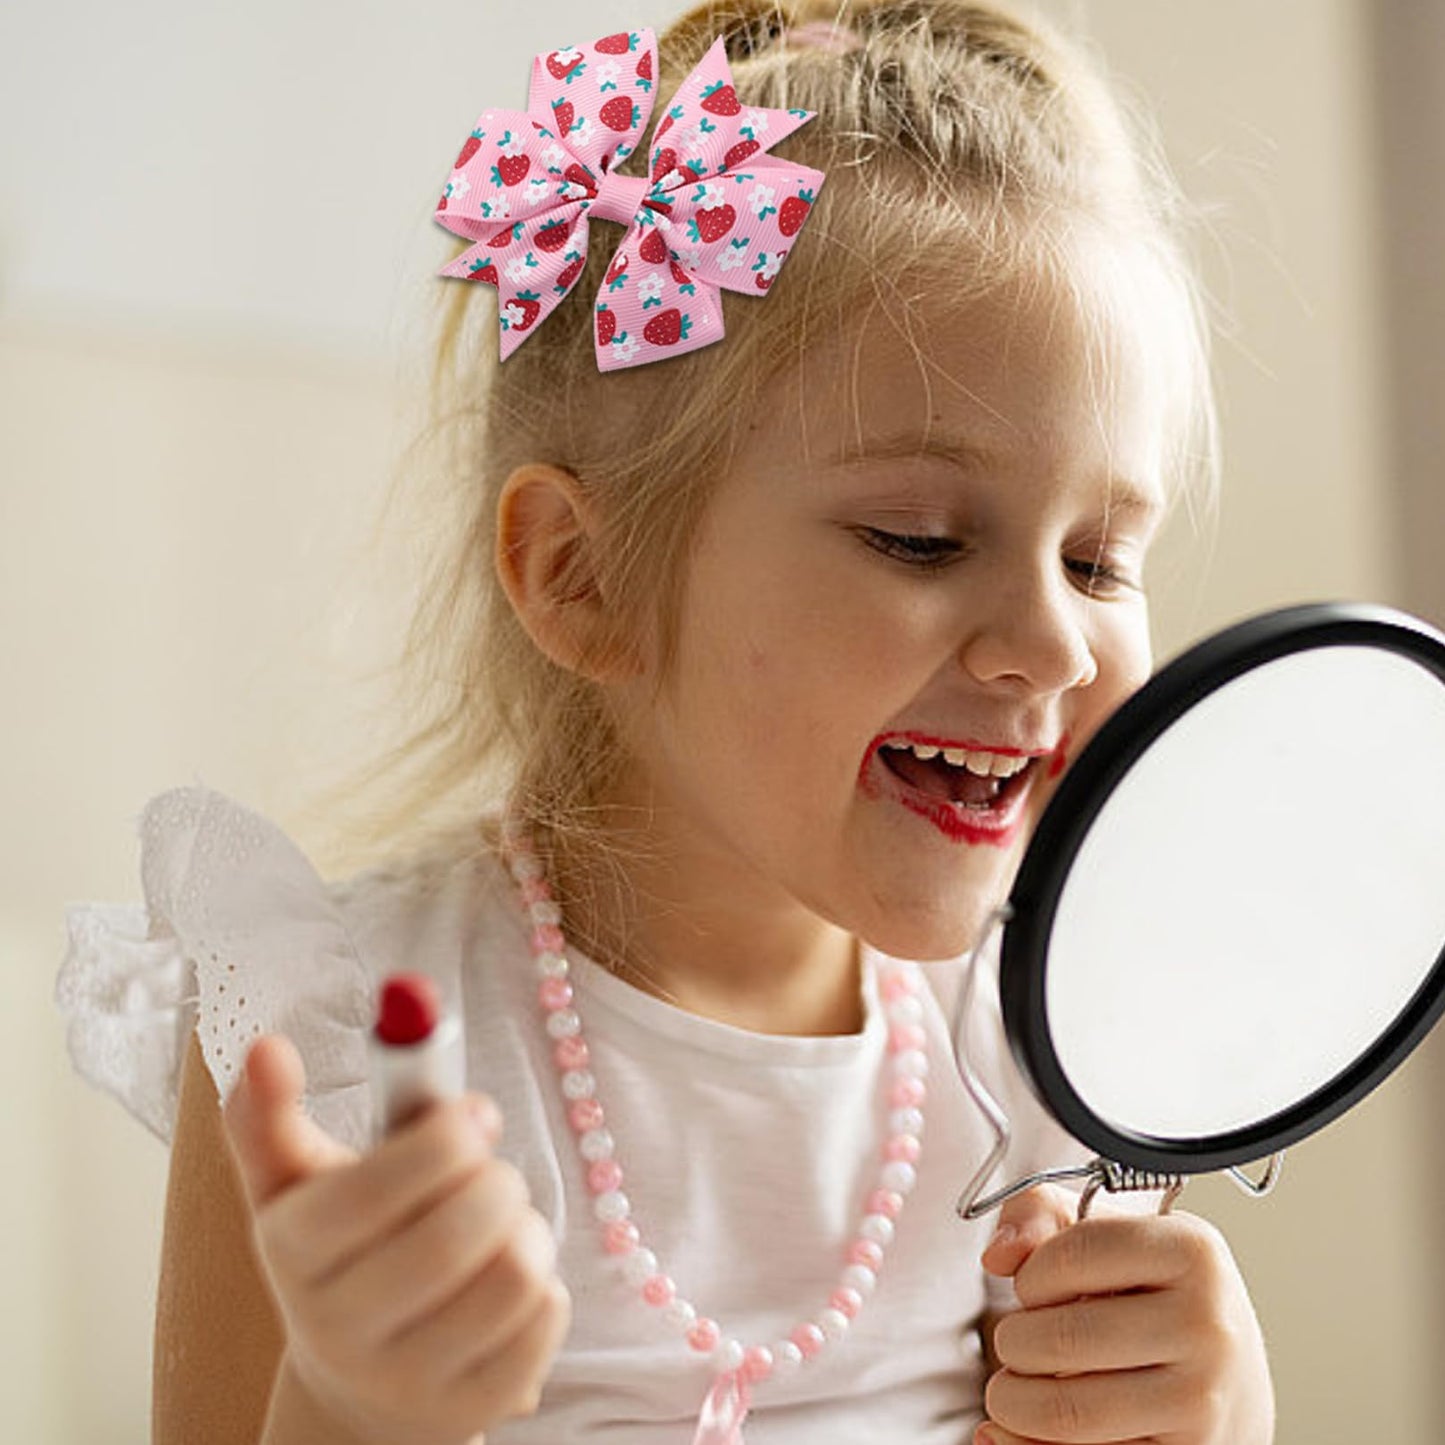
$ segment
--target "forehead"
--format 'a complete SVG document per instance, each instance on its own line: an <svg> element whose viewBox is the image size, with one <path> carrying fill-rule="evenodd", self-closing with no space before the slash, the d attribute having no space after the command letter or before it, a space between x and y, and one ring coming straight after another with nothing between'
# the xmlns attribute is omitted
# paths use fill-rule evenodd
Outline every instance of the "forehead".
<svg viewBox="0 0 1445 1445"><path fill-rule="evenodd" d="M1107 480L1111 506L1161 507L1165 498L1162 465L1170 399L1160 367L1151 363L1150 320L1127 291L1111 285L1108 274L1062 279L1040 270L1009 278L984 294L962 299L944 280L883 291L802 355L799 365L779 377L778 396L751 429L753 442L810 466L847 467L924 455L967 472L1076 475Z"/></svg>

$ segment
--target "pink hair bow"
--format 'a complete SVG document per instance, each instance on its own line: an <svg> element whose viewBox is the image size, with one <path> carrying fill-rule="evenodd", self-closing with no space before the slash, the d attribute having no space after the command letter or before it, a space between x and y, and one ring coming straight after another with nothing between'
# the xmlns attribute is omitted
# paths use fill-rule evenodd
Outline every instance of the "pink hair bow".
<svg viewBox="0 0 1445 1445"><path fill-rule="evenodd" d="M438 225L476 243L437 275L489 282L498 288L501 356L504 361L570 292L586 262L589 219L619 222L627 227L600 288L594 313L599 370L621 369L689 351L723 339L721 288L761 297L773 283L822 185L824 173L764 153L811 118L813 112L742 106L736 95L720 37L680 86L654 135L647 177L618 175L612 167L634 152L651 114L658 48L653 30L642 28L536 56L526 111L485 110L461 151L434 215Z"/></svg>

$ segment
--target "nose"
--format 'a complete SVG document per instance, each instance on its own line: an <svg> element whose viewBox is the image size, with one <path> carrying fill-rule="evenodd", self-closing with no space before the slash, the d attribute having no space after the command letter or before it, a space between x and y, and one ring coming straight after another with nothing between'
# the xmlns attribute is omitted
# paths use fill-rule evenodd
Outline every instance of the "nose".
<svg viewBox="0 0 1445 1445"><path fill-rule="evenodd" d="M982 684L1017 682L1032 691L1058 693L1087 686L1097 678L1099 669L1089 637L1082 624L1082 612L1090 603L1062 577L1017 576L1010 582L991 589L991 601L982 615L974 611L958 659L967 672Z"/></svg>

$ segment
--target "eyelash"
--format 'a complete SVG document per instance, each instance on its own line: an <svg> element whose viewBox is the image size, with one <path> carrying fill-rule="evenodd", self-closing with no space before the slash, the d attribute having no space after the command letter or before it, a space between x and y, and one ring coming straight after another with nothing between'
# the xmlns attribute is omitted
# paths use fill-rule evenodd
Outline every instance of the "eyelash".
<svg viewBox="0 0 1445 1445"><path fill-rule="evenodd" d="M930 573L941 571L963 550L961 544L948 538L890 533L877 528L865 527L859 530L867 545L915 570ZM1091 584L1101 582L1108 585L1136 588L1136 584L1115 568L1090 562L1072 561L1066 565L1086 573Z"/></svg>

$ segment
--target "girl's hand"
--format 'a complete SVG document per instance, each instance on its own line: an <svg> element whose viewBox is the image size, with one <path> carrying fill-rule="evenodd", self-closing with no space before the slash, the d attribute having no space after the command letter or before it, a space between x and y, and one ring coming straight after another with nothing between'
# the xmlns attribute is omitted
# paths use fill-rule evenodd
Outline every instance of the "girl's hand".
<svg viewBox="0 0 1445 1445"><path fill-rule="evenodd" d="M570 1300L554 1271L555 1245L548 1225L530 1206L522 1175L490 1152L502 1128L499 1112L485 1096L473 1094L428 1108L363 1157L331 1138L303 1112L304 1066L290 1039L277 1034L256 1040L223 1115L252 1212L253 1236L287 1332L287 1361L307 1392L341 1429L376 1445L460 1445L506 1417L532 1412L570 1319Z"/></svg>
<svg viewBox="0 0 1445 1445"><path fill-rule="evenodd" d="M979 1445L1031 1445L1035 1442L1156 1442L1160 1445L1268 1445L1274 1434L1274 1402L1262 1336L1243 1282L1224 1238L1206 1221L1186 1213L1149 1216L1101 1215L1076 1221L1077 1198L1054 1186L1041 1186L1011 1200L1001 1212L999 1227L1016 1233L991 1242L982 1259L988 1272L1013 1279L1023 1309L1000 1317L992 1346L1003 1367L988 1382L985 1400L989 1421L974 1436Z"/></svg>

